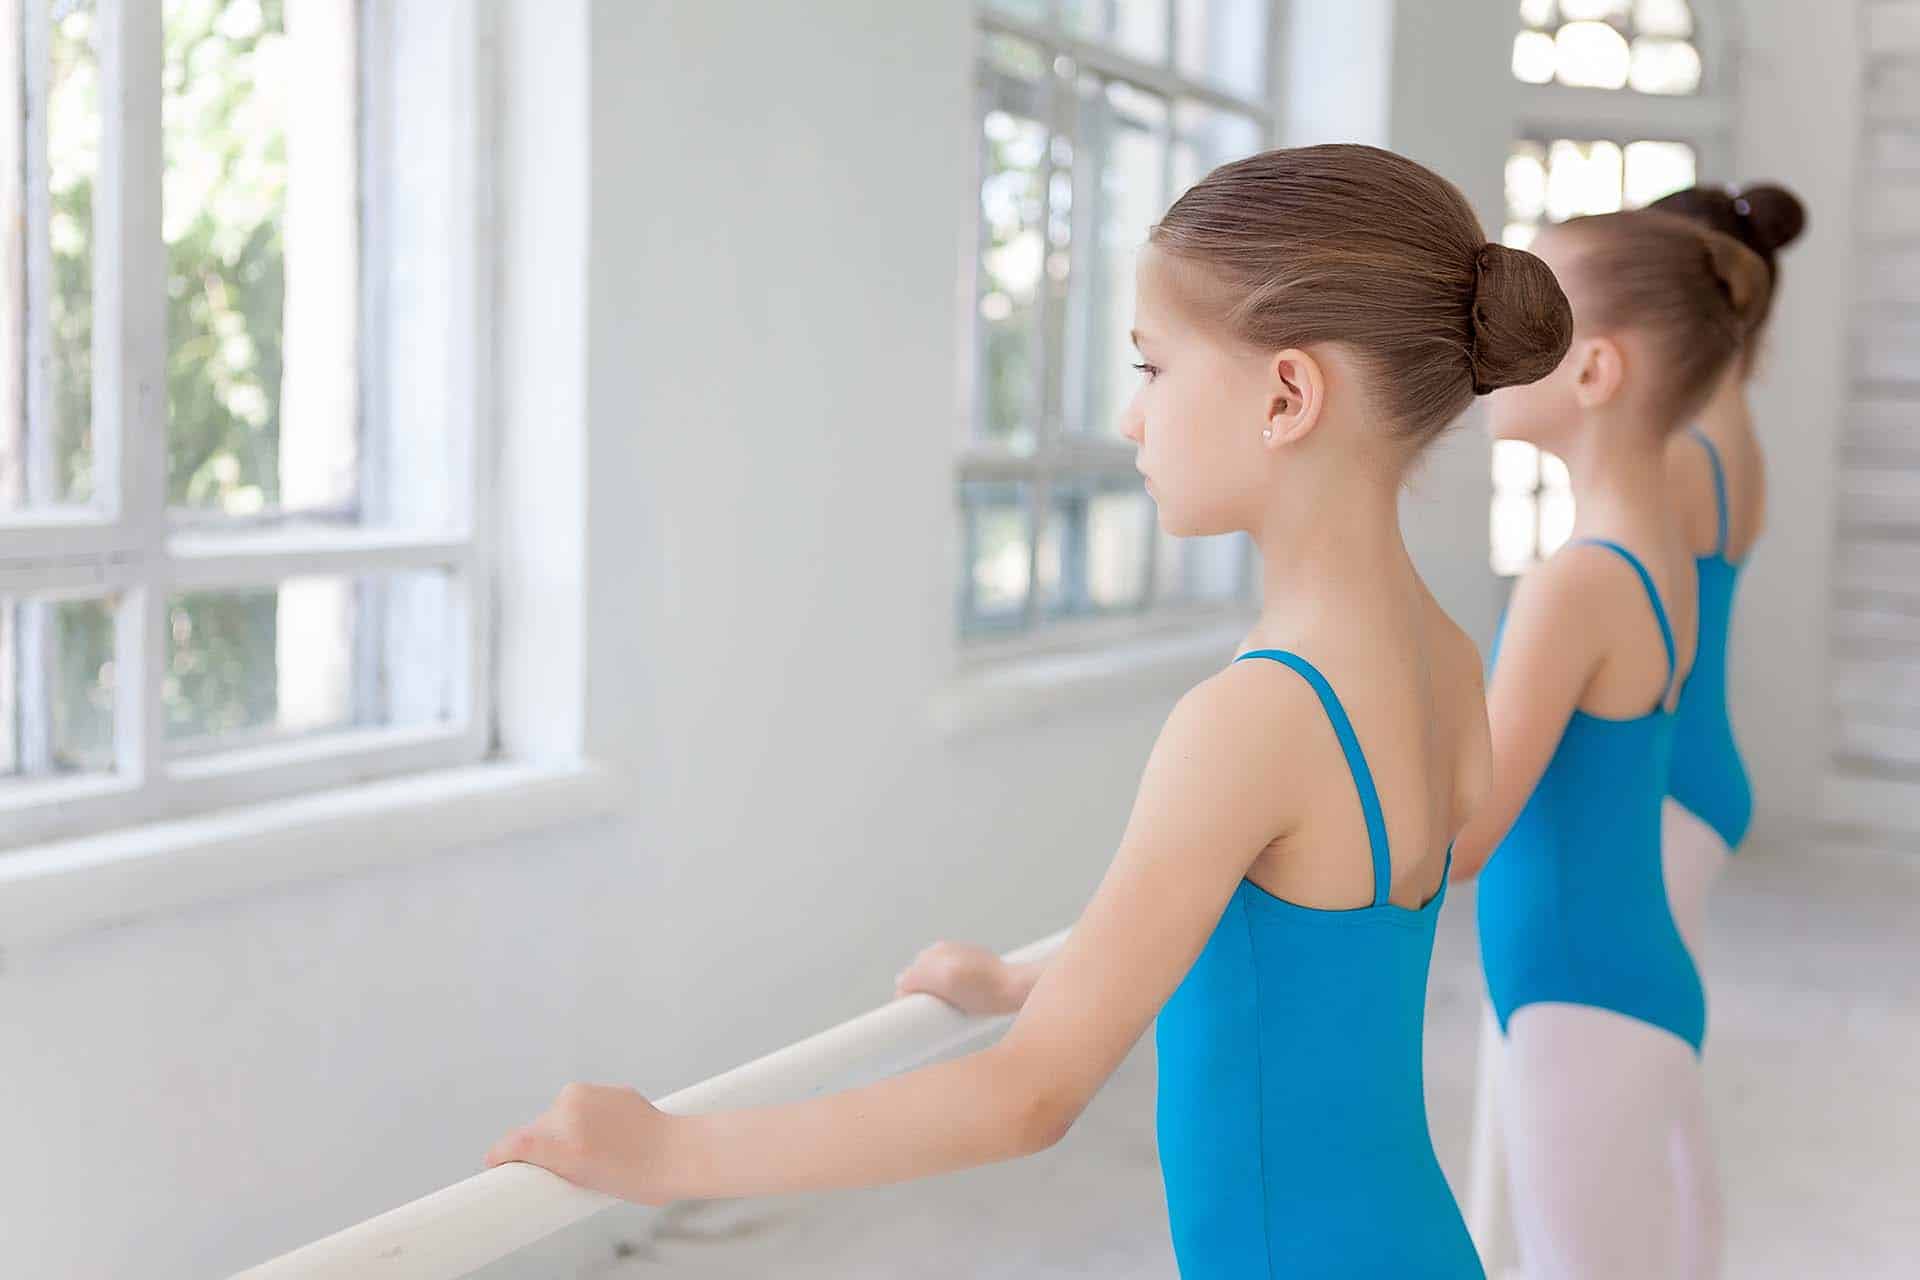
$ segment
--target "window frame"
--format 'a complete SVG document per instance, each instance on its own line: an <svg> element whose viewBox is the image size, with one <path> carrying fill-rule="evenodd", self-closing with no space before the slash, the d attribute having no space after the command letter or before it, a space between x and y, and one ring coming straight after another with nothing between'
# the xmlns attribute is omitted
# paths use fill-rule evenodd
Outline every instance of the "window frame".
<svg viewBox="0 0 1920 1280"><path fill-rule="evenodd" d="M1554 141L1611 142L1623 148L1639 141L1683 143L1693 149L1698 180L1732 170L1738 114L1738 62L1729 6L1710 0L1688 0L1696 23L1692 41L1703 62L1699 90L1685 95L1651 94L1628 88L1606 89L1524 82L1508 71L1508 82L1514 97L1513 125L1505 146L1528 142L1550 147ZM1534 552L1531 565L1553 552L1543 547L1540 534L1543 510L1542 497L1554 491L1545 483L1546 467L1538 464L1530 497L1533 510ZM1493 504L1503 495L1494 485L1489 462L1488 557L1496 576L1509 583L1525 572L1525 567L1509 570L1493 564ZM1517 33L1530 30L1515 5L1507 37L1509 50Z"/></svg>
<svg viewBox="0 0 1920 1280"><path fill-rule="evenodd" d="M150 0L96 0L95 51L100 74L101 149L94 208L93 432L95 495L92 508L30 506L0 511L0 593L16 597L107 597L114 602L114 763L111 773L12 779L0 788L0 850L483 761L493 747L492 427L488 401L487 223L491 202L482 17L475 6L448 4L433 16L402 12L393 0L356 0L361 170L369 186L390 170L394 143L382 125L396 116L371 109L376 96L408 89L370 64L426 45L424 27L435 24L433 91L445 91L449 160L438 195L454 214L436 223L436 278L448 287L433 305L445 338L424 364L432 381L411 399L433 422L404 421L458 455L437 460L457 475L451 513L431 526L262 526L246 520L217 523L167 511L165 245L161 229L163 6ZM265 586L303 575L351 576L406 570L447 572L456 631L448 718L428 725L347 729L209 752L165 741L162 695L168 597L179 590ZM362 327L361 421L382 421L367 408L380 393L382 329ZM379 260L370 244L382 230L363 212L362 280ZM28 305L29 326L44 325L46 308ZM0 1L0 14L19 17L22 0ZM45 0L24 0L29 12L45 13Z"/></svg>
<svg viewBox="0 0 1920 1280"><path fill-rule="evenodd" d="M969 188L969 236L961 274L966 312L963 391L952 481L956 500L962 487L980 482L1019 485L1025 489L1028 536L1028 588L1018 626L968 632L957 591L951 628L964 666L994 663L1017 657L1106 647L1120 640L1199 628L1244 614L1255 583L1251 548L1243 553L1235 595L1218 601L1166 603L1157 599L1162 551L1157 523L1151 527L1139 606L1109 613L1046 618L1042 605L1040 560L1058 486L1137 480L1134 446L1109 433L1073 429L1068 420L1069 376L1077 370L1069 317L1084 301L1073 283L1086 272L1077 259L1094 237L1085 201L1075 202L1072 262L1063 282L1043 271L1035 297L1036 432L1030 452L982 439L984 325L978 304L984 226L978 200L986 160L976 109L969 107L974 145ZM1263 146L1277 146L1282 122L1278 81L1287 0L1263 0L1267 8L1266 97L1248 98L1177 70L1180 0L1167 0L1166 66L1156 65L1076 34L1066 23L1063 0L1050 0L1046 22L1022 19L984 0L973 0L969 82L979 75L985 39L998 34L1038 46L1050 64L1045 123L1050 137L1072 138L1075 190L1095 180L1079 126L1079 97L1070 78L1051 67L1056 58L1070 59L1073 77L1085 72L1150 92L1167 103L1161 186L1171 194L1175 163L1176 105L1183 100L1252 120ZM1053 213L1051 183L1043 183L1040 225L1046 227ZM971 562L956 556L958 573L966 572Z"/></svg>

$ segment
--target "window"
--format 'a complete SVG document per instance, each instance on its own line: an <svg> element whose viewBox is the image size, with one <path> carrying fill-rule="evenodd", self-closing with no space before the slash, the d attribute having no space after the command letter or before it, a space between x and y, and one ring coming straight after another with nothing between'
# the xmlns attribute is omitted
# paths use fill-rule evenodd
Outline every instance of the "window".
<svg viewBox="0 0 1920 1280"><path fill-rule="evenodd" d="M1683 0L1520 0L1521 29L1513 47L1513 75L1525 85L1519 137L1510 145L1505 168L1506 216L1501 239L1511 247L1526 248L1545 223L1638 207L1697 182L1704 152L1722 153L1729 125L1723 102L1702 99L1703 63L1694 6ZM1495 573L1512 576L1558 548L1571 532L1575 508L1566 469L1560 461L1522 442L1501 441L1493 447L1490 557Z"/></svg>
<svg viewBox="0 0 1920 1280"><path fill-rule="evenodd" d="M1268 84L1273 7L1269 0L987 0L980 11L977 126L978 236L972 271L972 379L957 478L960 543L957 614L962 637L971 640L1082 628L1103 618L1193 614L1243 601L1251 589L1251 549L1243 537L1175 541L1163 535L1133 465L1133 447L1119 436L1119 416L1135 386L1130 343L1134 254L1171 198L1218 165L1268 146L1274 127Z"/></svg>
<svg viewBox="0 0 1920 1280"><path fill-rule="evenodd" d="M447 50L445 24L392 0L0 0L0 74L8 88L0 126L0 804L8 844L477 758L486 748L485 578L474 519L481 480L472 383L470 241L444 209L479 203L449 104L433 100L468 73ZM394 183L392 155L435 155ZM382 353L406 351L404 378Z"/></svg>

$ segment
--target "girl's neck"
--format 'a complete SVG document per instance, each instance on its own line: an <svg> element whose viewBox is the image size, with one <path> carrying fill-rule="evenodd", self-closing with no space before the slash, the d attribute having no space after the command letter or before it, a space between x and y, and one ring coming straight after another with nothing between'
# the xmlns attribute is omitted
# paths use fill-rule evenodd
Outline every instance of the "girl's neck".
<svg viewBox="0 0 1920 1280"><path fill-rule="evenodd" d="M1666 519L1665 441L1627 424L1604 424L1582 431L1580 442L1561 456L1567 467L1576 510L1576 531L1585 535Z"/></svg>
<svg viewBox="0 0 1920 1280"><path fill-rule="evenodd" d="M1753 429L1753 419L1746 379L1741 371L1734 370L1724 377L1698 418L1698 427L1714 442L1724 447L1749 436Z"/></svg>
<svg viewBox="0 0 1920 1280"><path fill-rule="evenodd" d="M1270 506L1254 536L1262 557L1264 606L1256 634L1275 640L1301 632L1335 603L1385 591L1400 593L1414 573L1399 521L1399 483L1362 465L1351 465L1338 474L1298 485Z"/></svg>

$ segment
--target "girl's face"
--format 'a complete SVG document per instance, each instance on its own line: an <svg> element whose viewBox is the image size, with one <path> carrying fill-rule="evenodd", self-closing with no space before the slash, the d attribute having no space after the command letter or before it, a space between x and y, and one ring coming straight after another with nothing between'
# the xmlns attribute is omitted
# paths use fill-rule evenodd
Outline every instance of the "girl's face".
<svg viewBox="0 0 1920 1280"><path fill-rule="evenodd" d="M1193 271L1148 246L1138 260L1134 339L1143 381L1122 414L1123 435L1138 446L1136 462L1158 507L1160 524L1172 536L1203 536L1247 529L1257 510L1272 460L1261 433L1269 426L1271 375L1263 358L1195 320L1179 293L1180 273Z"/></svg>
<svg viewBox="0 0 1920 1280"><path fill-rule="evenodd" d="M1505 387L1490 394L1488 428L1494 439L1525 441L1552 451L1557 444L1564 444L1581 422L1580 382L1583 368L1592 354L1577 332L1581 317L1575 313L1576 336L1561 364L1548 376L1528 385ZM1545 261L1565 287L1570 256L1565 236L1548 231L1541 234L1530 250Z"/></svg>

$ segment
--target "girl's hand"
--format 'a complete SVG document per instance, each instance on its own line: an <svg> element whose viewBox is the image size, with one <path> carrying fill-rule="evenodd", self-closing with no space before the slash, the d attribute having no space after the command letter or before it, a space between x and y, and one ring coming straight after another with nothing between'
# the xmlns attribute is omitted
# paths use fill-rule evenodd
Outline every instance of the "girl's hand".
<svg viewBox="0 0 1920 1280"><path fill-rule="evenodd" d="M1026 998L1009 966L995 953L971 944L942 941L925 948L896 979L895 997L919 992L933 995L974 1017L1017 1013Z"/></svg>
<svg viewBox="0 0 1920 1280"><path fill-rule="evenodd" d="M654 1108L642 1095L632 1089L574 1083L564 1087L551 1107L531 1124L508 1132L487 1155L488 1167L516 1161L540 1166L578 1185L641 1204L662 1205L674 1199L667 1175L672 1165L667 1145L675 1119Z"/></svg>

